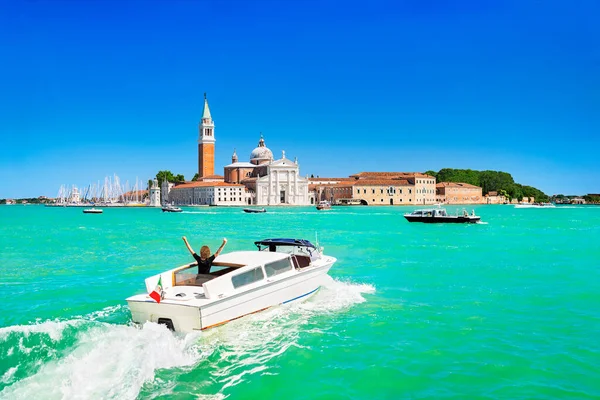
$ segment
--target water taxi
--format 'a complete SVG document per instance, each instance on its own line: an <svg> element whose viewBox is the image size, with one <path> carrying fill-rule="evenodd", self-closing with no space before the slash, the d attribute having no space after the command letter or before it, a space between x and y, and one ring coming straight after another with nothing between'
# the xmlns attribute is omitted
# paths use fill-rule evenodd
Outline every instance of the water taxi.
<svg viewBox="0 0 600 400"><path fill-rule="evenodd" d="M265 208L259 209L251 209L245 208L242 210L246 213L265 213L266 211L266 209Z"/></svg>
<svg viewBox="0 0 600 400"><path fill-rule="evenodd" d="M93 208L83 209L83 213L90 214L99 214L103 213L103 210L101 209L96 208L92 207Z"/></svg>
<svg viewBox="0 0 600 400"><path fill-rule="evenodd" d="M515 208L553 208L557 207L554 204L550 203L518 203L520 204L515 204Z"/></svg>
<svg viewBox="0 0 600 400"><path fill-rule="evenodd" d="M163 212L182 212L182 209L178 207L171 205L165 205L167 206L163 206L162 209Z"/></svg>
<svg viewBox="0 0 600 400"><path fill-rule="evenodd" d="M328 201L324 200L318 203L316 207L318 211L319 210L327 210L331 209L331 205Z"/></svg>
<svg viewBox="0 0 600 400"><path fill-rule="evenodd" d="M197 274L197 264L193 263L184 265L150 277L145 280L147 293L137 295L127 298L133 321L140 324L148 321L165 324L171 330L184 333L207 329L273 306L304 300L315 293L320 287L326 274L337 260L333 257L324 255L321 249L306 240L298 239L275 238L254 242L259 251L236 251L219 255L212 264L212 268L210 274Z"/></svg>
<svg viewBox="0 0 600 400"><path fill-rule="evenodd" d="M404 214L404 217L410 222L439 223L475 223L480 222L480 217L475 215L474 210L470 216L466 210L461 213L457 213L457 215L449 215L444 208L438 207L440 208L428 209L424 209L416 210L411 213Z"/></svg>

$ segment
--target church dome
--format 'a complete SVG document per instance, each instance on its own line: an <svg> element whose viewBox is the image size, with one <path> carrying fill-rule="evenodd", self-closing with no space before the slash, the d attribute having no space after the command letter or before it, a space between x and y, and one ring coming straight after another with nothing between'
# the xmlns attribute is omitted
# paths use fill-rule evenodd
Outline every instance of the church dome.
<svg viewBox="0 0 600 400"><path fill-rule="evenodd" d="M257 147L252 151L250 157L250 161L257 164L262 161L270 161L273 157L271 150L265 146L265 142L261 134L261 137Z"/></svg>

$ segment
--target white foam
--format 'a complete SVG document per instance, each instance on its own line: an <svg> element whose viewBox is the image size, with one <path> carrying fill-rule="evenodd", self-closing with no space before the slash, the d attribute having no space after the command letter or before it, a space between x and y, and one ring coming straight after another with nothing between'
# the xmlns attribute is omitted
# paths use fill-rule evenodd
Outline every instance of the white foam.
<svg viewBox="0 0 600 400"><path fill-rule="evenodd" d="M0 340L6 340L9 335L15 333L19 333L26 337L32 334L43 334L48 335L51 340L55 342L59 341L62 337L63 330L70 326L78 326L86 321L80 320L70 320L66 321L54 320L53 321L37 322L35 324L27 325L19 325L0 328Z"/></svg>
<svg viewBox="0 0 600 400"><path fill-rule="evenodd" d="M320 291L306 301L272 308L206 331L185 335L174 334L162 325L147 323L140 327L111 324L97 320L121 311L124 306L113 306L69 321L48 321L31 325L0 328L0 338L14 332L22 333L24 337L34 332L46 334L54 341L60 340L65 328L86 324L84 329L79 330L69 353L59 358L36 360L36 373L5 388L0 394L0 398L21 399L39 398L41 392L45 399L136 399L143 385L150 383L167 397L173 383L155 380L156 370L166 368L189 368L201 364L221 386L215 394L193 393L200 399L224 399L223 391L239 384L255 374L278 374L270 361L293 347L306 348L298 343L300 335L319 335L328 330L327 324L315 324L315 317L327 318L332 314L342 312L352 306L366 301L363 295L376 292L372 285L340 281L327 277ZM13 379L17 366L5 373L2 379L9 381ZM215 351L220 356L210 364L201 363Z"/></svg>
<svg viewBox="0 0 600 400"><path fill-rule="evenodd" d="M10 382L11 380L18 368L18 366L16 367L12 367L7 370L4 375L0 378L0 382L5 384Z"/></svg>
<svg viewBox="0 0 600 400"><path fill-rule="evenodd" d="M96 322L94 327L80 333L73 351L64 358L45 363L35 375L24 379L6 388L0 393L1 397L16 399L38 398L40 393L44 393L44 399L83 399L100 398L135 399L144 383L154 379L155 371L160 368L173 368L193 365L203 356L199 348L194 344L198 338L198 334L191 334L184 337L174 335L164 326L151 323L145 324L141 329L133 326L114 325Z"/></svg>
<svg viewBox="0 0 600 400"><path fill-rule="evenodd" d="M258 373L265 374L276 374L276 371L269 371L270 360L284 353L291 347L307 348L297 343L301 334L322 334L324 328L310 324L315 317L339 312L367 300L361 295L375 292L375 287L367 284L360 284L335 280L327 276L323 283L320 291L307 301L273 308L245 317L213 330L206 331L202 341L206 343L213 343L212 347L216 349L222 358L212 368L210 373L218 382L223 384L221 391L229 387L235 386L243 382L247 375Z"/></svg>
<svg viewBox="0 0 600 400"><path fill-rule="evenodd" d="M113 314L122 311L127 306L121 305L114 306L108 306L101 310L90 313L84 316L78 317L85 320L96 321L96 320L108 317Z"/></svg>

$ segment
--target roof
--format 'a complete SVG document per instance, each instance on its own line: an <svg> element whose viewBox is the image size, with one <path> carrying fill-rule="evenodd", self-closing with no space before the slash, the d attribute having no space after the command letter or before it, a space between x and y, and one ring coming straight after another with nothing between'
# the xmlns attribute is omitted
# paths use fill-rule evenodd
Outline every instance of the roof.
<svg viewBox="0 0 600 400"><path fill-rule="evenodd" d="M275 160L270 164L279 166L280 165L293 166L297 166L296 162L293 161L285 157L280 158L282 159Z"/></svg>
<svg viewBox="0 0 600 400"><path fill-rule="evenodd" d="M353 186L413 186L408 180L402 179L365 179L363 180L359 180L352 183Z"/></svg>
<svg viewBox="0 0 600 400"><path fill-rule="evenodd" d="M254 182L259 178L255 177L249 177L244 179L240 182Z"/></svg>
<svg viewBox="0 0 600 400"><path fill-rule="evenodd" d="M224 179L224 177L220 175L214 174L212 175L202 176L197 178L198 181L201 181L209 179Z"/></svg>
<svg viewBox="0 0 600 400"><path fill-rule="evenodd" d="M202 119L209 118L207 119L211 119L211 116L209 108L207 98L206 100L206 96L204 102L204 107L202 117Z"/></svg>
<svg viewBox="0 0 600 400"><path fill-rule="evenodd" d="M236 162L225 166L225 168L233 168L237 167L242 168L240 167L247 168L252 168L256 167L256 165L249 162Z"/></svg>
<svg viewBox="0 0 600 400"><path fill-rule="evenodd" d="M284 259L289 257L289 254L277 252L259 251L236 251L220 255L213 261L216 263L227 263L247 265L256 264L260 265L267 263Z"/></svg>
<svg viewBox="0 0 600 400"><path fill-rule="evenodd" d="M174 186L172 190L189 188L200 187L225 187L223 186L230 187L244 187L244 185L234 183L218 182L208 182L197 181L193 182L188 182Z"/></svg>
<svg viewBox="0 0 600 400"><path fill-rule="evenodd" d="M474 188L481 188L478 186L466 183L456 182L440 182L436 184L436 187L455 187Z"/></svg>
<svg viewBox="0 0 600 400"><path fill-rule="evenodd" d="M266 246L272 245L281 246L304 246L308 247L315 248L315 247L310 241L302 239L282 238L274 238L270 239L266 239L259 241L254 242L258 247L259 245Z"/></svg>
<svg viewBox="0 0 600 400"><path fill-rule="evenodd" d="M318 178L310 177L312 178L308 178L310 182L318 182L322 181L335 182L353 181L356 179L351 177L345 178L322 178L316 177Z"/></svg>
<svg viewBox="0 0 600 400"><path fill-rule="evenodd" d="M431 175L427 175L419 172L360 172L360 173L352 175L350 176L353 177L370 177L368 176L388 177L411 176L428 177Z"/></svg>

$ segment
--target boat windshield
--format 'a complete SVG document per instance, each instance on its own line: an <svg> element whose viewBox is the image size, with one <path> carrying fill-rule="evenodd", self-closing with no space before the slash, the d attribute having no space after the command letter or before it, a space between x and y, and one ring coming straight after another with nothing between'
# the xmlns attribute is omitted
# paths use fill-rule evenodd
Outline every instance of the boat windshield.
<svg viewBox="0 0 600 400"><path fill-rule="evenodd" d="M235 270L243 266L244 265L238 265L234 266L230 265L219 265L219 263L213 263L210 274L198 274L198 268L197 264L191 264L186 267L184 267L173 272L174 281L174 286L202 286L202 284L215 278Z"/></svg>
<svg viewBox="0 0 600 400"><path fill-rule="evenodd" d="M318 259L320 256L315 246L309 240L297 239L278 238L274 239L267 239L255 242L255 244L258 248L259 251L276 252L308 257L312 260Z"/></svg>

